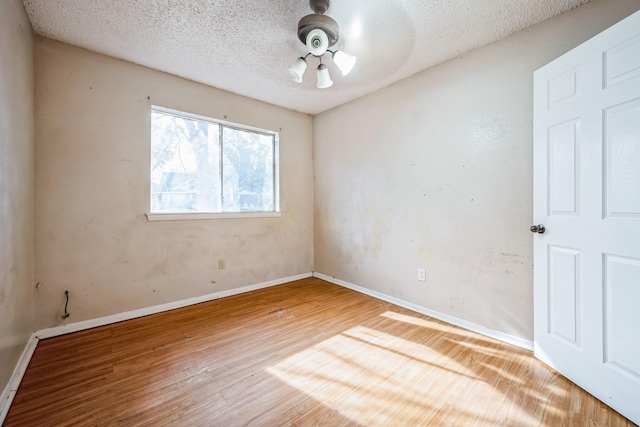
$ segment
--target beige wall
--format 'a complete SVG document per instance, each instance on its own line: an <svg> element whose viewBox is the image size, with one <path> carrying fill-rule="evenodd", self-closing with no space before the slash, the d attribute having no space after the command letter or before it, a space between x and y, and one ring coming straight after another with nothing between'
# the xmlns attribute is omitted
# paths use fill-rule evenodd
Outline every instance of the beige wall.
<svg viewBox="0 0 640 427"><path fill-rule="evenodd" d="M38 329L63 323L64 290L70 291L70 323L309 272L313 269L313 230L312 117L300 114L44 38L35 38L36 119L36 280L40 283L36 296L36 318ZM152 104L280 132L280 172L282 217L278 218L232 219L148 222L145 216L149 204L150 108ZM226 269L217 270L218 258L226 259Z"/></svg>
<svg viewBox="0 0 640 427"><path fill-rule="evenodd" d="M638 0L597 0L517 34L426 71L363 98L314 117L315 227L315 269L319 272L500 331L530 340L533 336L532 265L532 239L529 230L532 219L532 73L536 69L640 8ZM416 281L418 267L426 268L427 283Z"/></svg>
<svg viewBox="0 0 640 427"><path fill-rule="evenodd" d="M0 4L0 392L3 390L34 328L33 319L34 280L33 273L33 196L34 176L33 105L33 43L31 28L21 2L17 0L2 0Z"/></svg>

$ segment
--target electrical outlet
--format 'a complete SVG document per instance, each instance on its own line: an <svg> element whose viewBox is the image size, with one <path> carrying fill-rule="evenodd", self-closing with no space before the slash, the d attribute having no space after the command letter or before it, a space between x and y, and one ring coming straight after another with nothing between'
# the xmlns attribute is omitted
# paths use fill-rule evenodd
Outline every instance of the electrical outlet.
<svg viewBox="0 0 640 427"><path fill-rule="evenodd" d="M417 271L417 280L419 281L426 282L426 272L424 268L418 268Z"/></svg>
<svg viewBox="0 0 640 427"><path fill-rule="evenodd" d="M225 269L225 260L223 259L218 259L218 269Z"/></svg>

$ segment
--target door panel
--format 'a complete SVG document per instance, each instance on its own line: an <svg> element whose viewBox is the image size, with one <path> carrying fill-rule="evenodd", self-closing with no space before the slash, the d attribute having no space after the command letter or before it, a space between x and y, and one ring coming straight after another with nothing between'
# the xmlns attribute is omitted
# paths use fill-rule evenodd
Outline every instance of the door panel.
<svg viewBox="0 0 640 427"><path fill-rule="evenodd" d="M640 220L640 99L636 99L621 105L605 109L604 129L605 141L605 155L606 205L605 209L606 217L613 218L622 218Z"/></svg>
<svg viewBox="0 0 640 427"><path fill-rule="evenodd" d="M640 78L640 36L634 36L604 51L604 88L635 78Z"/></svg>
<svg viewBox="0 0 640 427"><path fill-rule="evenodd" d="M549 333L554 334L557 338L565 340L580 349L580 338L582 330L580 322L581 303L580 258L580 250L556 247L549 245L549 267L550 275L548 280L549 310Z"/></svg>
<svg viewBox="0 0 640 427"><path fill-rule="evenodd" d="M579 169L577 152L579 145L578 133L580 121L576 119L553 126L549 128L548 143L549 162L548 166L549 182L549 199L548 203L549 215L566 214L577 214L578 199L577 185L579 180L576 175Z"/></svg>
<svg viewBox="0 0 640 427"><path fill-rule="evenodd" d="M564 72L548 81L548 109L551 110L562 105L575 100L579 98L580 78L580 67L576 66L575 68Z"/></svg>
<svg viewBox="0 0 640 427"><path fill-rule="evenodd" d="M638 337L638 325L640 325L640 310L636 307L640 299L640 259L634 259L605 255L605 320L607 327L605 331L605 362L612 365L635 378L636 381L640 381L640 341Z"/></svg>
<svg viewBox="0 0 640 427"><path fill-rule="evenodd" d="M545 224L546 233L534 235L534 348L537 357L636 423L640 424L640 233L640 11L537 71L534 75L534 224Z"/></svg>

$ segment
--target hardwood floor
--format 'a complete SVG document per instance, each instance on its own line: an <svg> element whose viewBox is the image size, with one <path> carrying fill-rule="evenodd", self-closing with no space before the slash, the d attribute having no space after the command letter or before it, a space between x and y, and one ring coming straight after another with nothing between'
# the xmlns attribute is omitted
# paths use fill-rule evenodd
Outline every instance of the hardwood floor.
<svg viewBox="0 0 640 427"><path fill-rule="evenodd" d="M438 321L318 279L312 278L42 341L37 348L7 416L4 426L158 425L215 426L261 425L402 426L416 425L629 426L633 424L533 358L531 353Z"/></svg>

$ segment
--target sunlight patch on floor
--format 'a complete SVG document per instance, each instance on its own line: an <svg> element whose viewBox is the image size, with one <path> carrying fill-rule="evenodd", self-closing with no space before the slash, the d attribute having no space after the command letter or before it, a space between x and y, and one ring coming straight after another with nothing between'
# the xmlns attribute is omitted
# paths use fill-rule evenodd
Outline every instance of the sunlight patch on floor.
<svg viewBox="0 0 640 427"><path fill-rule="evenodd" d="M352 420L368 425L386 425L401 421L406 424L421 424L438 421L438 408L455 407L459 423L478 421L490 423L498 421L497 414L484 414L485 405L477 405L481 402L509 401L504 390L494 387L484 375L495 375L498 369L483 363L475 365L468 363L468 359L473 357L462 354L457 358L438 350L438 345L425 345L361 325L349 329L290 357L268 368L267 372ZM396 313L388 312L382 315L388 318L431 328L440 325ZM462 374L473 381L472 389L456 390L456 380ZM449 348L458 344L443 337L442 342ZM530 416L523 410L517 417L525 421ZM476 354L463 346L460 351ZM516 408L511 408L509 415L513 416ZM497 355L489 354L489 358L495 359Z"/></svg>

